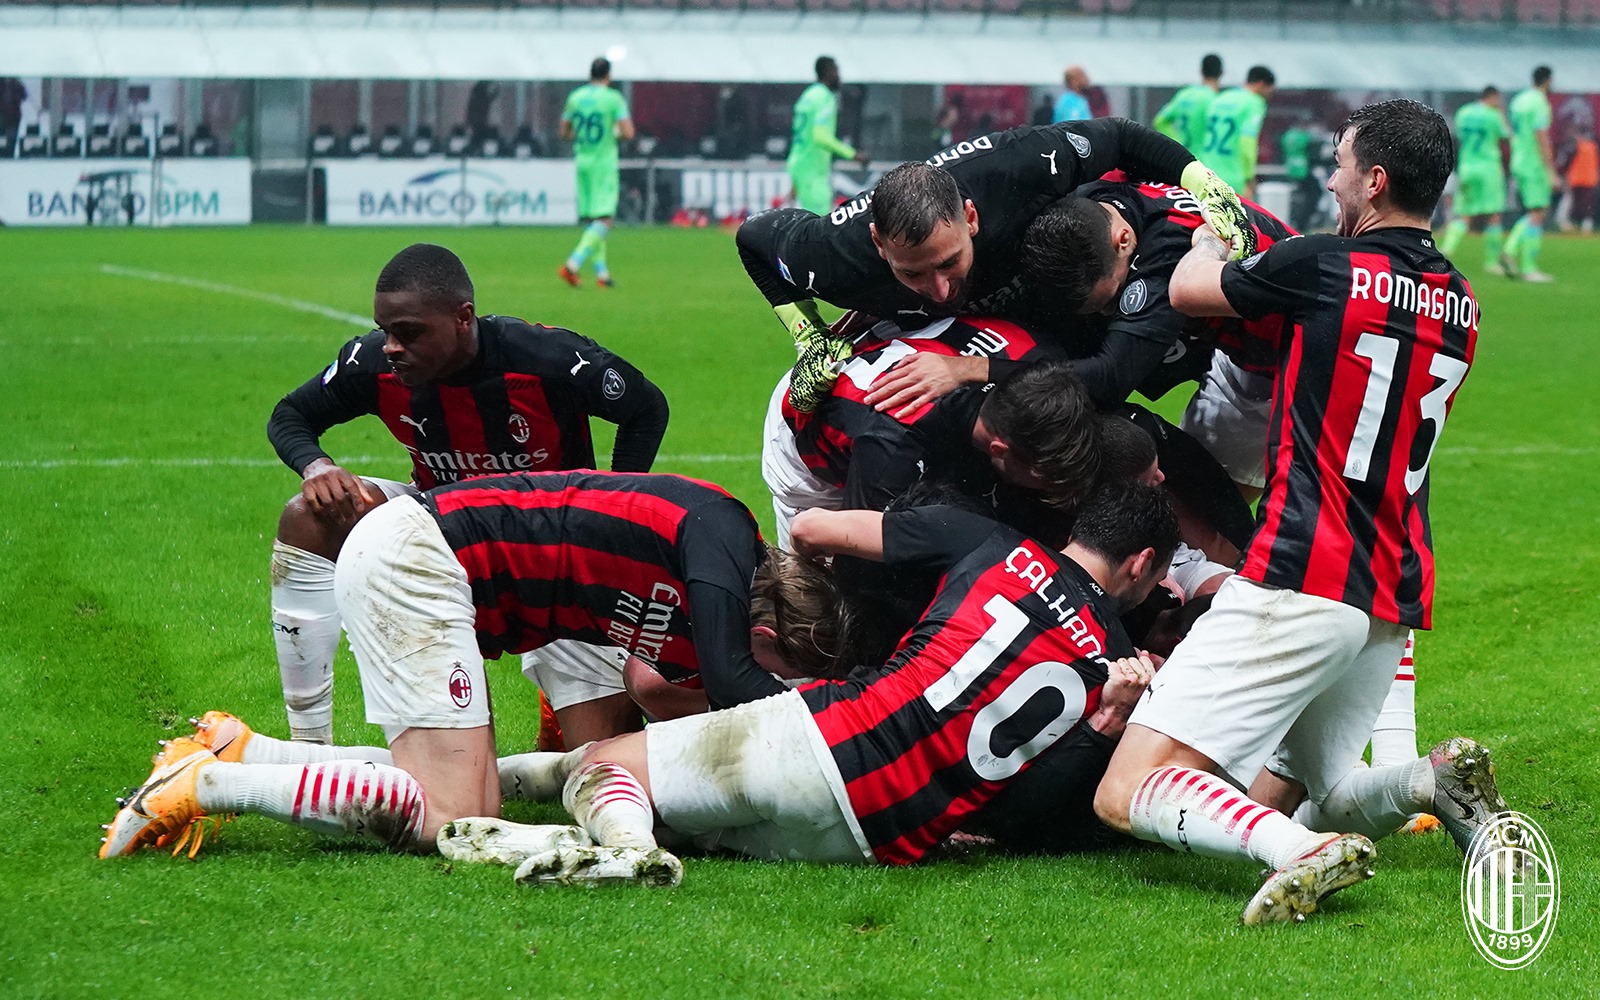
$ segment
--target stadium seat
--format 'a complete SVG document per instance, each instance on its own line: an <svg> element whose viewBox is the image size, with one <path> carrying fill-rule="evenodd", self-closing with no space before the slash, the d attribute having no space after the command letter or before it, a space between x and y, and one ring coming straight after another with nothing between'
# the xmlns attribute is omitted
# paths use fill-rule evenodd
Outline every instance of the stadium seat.
<svg viewBox="0 0 1600 1000"><path fill-rule="evenodd" d="M309 156L316 158L325 158L337 155L338 140L331 126L327 124L321 124L310 138L308 148Z"/></svg>
<svg viewBox="0 0 1600 1000"><path fill-rule="evenodd" d="M513 137L511 143L511 155L518 159L526 159L544 156L545 152L543 144L534 133L530 124L524 123L519 128Z"/></svg>
<svg viewBox="0 0 1600 1000"><path fill-rule="evenodd" d="M24 158L32 158L43 157L48 154L48 143L39 124L35 122L26 126L18 140L18 156Z"/></svg>
<svg viewBox="0 0 1600 1000"><path fill-rule="evenodd" d="M0 131L0 159L9 159L15 156L17 137L9 132Z"/></svg>
<svg viewBox="0 0 1600 1000"><path fill-rule="evenodd" d="M82 157L84 150L83 141L71 124L65 122L60 125L51 145L51 155L60 158Z"/></svg>
<svg viewBox="0 0 1600 1000"><path fill-rule="evenodd" d="M91 128L88 140L87 155L92 158L105 158L117 155L117 143L111 133L111 126L109 122L97 122Z"/></svg>
<svg viewBox="0 0 1600 1000"><path fill-rule="evenodd" d="M497 128L490 126L479 136L472 146L473 155L485 158L496 158L502 156L508 151L507 146Z"/></svg>
<svg viewBox="0 0 1600 1000"><path fill-rule="evenodd" d="M392 158L401 156L406 154L406 145L405 138L398 124L391 123L386 127L378 142L378 153L381 158Z"/></svg>
<svg viewBox="0 0 1600 1000"><path fill-rule="evenodd" d="M184 143L179 127L176 123L168 123L163 126L156 143L158 156L164 158L178 158L184 156Z"/></svg>
<svg viewBox="0 0 1600 1000"><path fill-rule="evenodd" d="M208 123L202 122L197 125L189 143L188 152L190 156L199 157L216 157L220 151L218 141L209 128Z"/></svg>
<svg viewBox="0 0 1600 1000"><path fill-rule="evenodd" d="M375 155L375 151L370 133L365 124L357 122L343 142L344 156L355 157Z"/></svg>
<svg viewBox="0 0 1600 1000"><path fill-rule="evenodd" d="M152 154L152 145L151 138L144 133L143 123L139 121L134 121L129 123L121 142L120 155L126 157L149 158Z"/></svg>
<svg viewBox="0 0 1600 1000"><path fill-rule="evenodd" d="M431 126L426 124L419 124L409 143L409 155L413 157L424 157L434 155L437 150L437 143Z"/></svg>
<svg viewBox="0 0 1600 1000"><path fill-rule="evenodd" d="M471 139L465 125L457 125L451 132L446 140L445 151L450 156L462 157L468 155L471 144Z"/></svg>

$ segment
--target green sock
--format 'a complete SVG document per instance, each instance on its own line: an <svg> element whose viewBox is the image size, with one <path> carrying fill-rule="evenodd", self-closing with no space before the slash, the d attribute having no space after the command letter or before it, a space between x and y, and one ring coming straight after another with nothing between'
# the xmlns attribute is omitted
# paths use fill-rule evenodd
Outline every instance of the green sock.
<svg viewBox="0 0 1600 1000"><path fill-rule="evenodd" d="M1527 220L1525 215L1514 224L1504 242L1503 251L1507 256L1516 257L1524 234L1527 228Z"/></svg>
<svg viewBox="0 0 1600 1000"><path fill-rule="evenodd" d="M1520 249L1520 261L1522 272L1527 273L1537 270L1539 252L1542 244L1542 227L1529 224L1525 230L1519 245Z"/></svg>
<svg viewBox="0 0 1600 1000"><path fill-rule="evenodd" d="M592 257L593 265L596 275L600 277L606 277L609 273L607 258L607 239L608 227L602 226L602 230L597 239Z"/></svg>
<svg viewBox="0 0 1600 1000"><path fill-rule="evenodd" d="M603 224L596 222L586 227L577 245L567 260L567 267L574 272L578 271L594 251L597 245L603 245L604 235L606 228Z"/></svg>
<svg viewBox="0 0 1600 1000"><path fill-rule="evenodd" d="M1445 228L1441 236L1436 240L1436 244L1441 253L1447 256L1452 256L1468 230L1468 222L1464 219L1458 218L1451 221Z"/></svg>
<svg viewBox="0 0 1600 1000"><path fill-rule="evenodd" d="M1502 227L1496 223L1487 227L1484 232L1485 242L1485 266L1493 266L1498 264L1504 241L1504 233Z"/></svg>

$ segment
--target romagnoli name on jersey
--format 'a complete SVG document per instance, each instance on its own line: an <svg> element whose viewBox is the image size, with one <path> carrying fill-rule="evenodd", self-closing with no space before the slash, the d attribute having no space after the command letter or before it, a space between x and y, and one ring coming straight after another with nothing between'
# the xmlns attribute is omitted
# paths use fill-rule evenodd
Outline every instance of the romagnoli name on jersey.
<svg viewBox="0 0 1600 1000"><path fill-rule="evenodd" d="M1463 329L1477 330L1482 310L1471 296L1447 290L1445 286L1422 283L1409 276L1381 270L1376 272L1360 266L1352 266L1349 298L1353 301L1369 299L1433 320L1444 320Z"/></svg>

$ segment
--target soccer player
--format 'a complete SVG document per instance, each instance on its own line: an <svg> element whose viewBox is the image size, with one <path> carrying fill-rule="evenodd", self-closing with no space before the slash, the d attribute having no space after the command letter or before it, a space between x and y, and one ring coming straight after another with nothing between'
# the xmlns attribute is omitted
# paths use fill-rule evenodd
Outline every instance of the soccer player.
<svg viewBox="0 0 1600 1000"><path fill-rule="evenodd" d="M1056 123L1072 121L1088 120L1094 117L1088 99L1090 81L1087 73L1083 67L1075 65L1066 68L1063 75L1065 89L1053 106L1051 122Z"/></svg>
<svg viewBox="0 0 1600 1000"><path fill-rule="evenodd" d="M939 572L943 581L934 602L888 663L838 682L825 681L735 709L668 723L566 755L544 754L545 789L561 788L562 800L599 847L559 847L529 856L506 850L497 859L517 864L520 882L648 881L658 860L655 822L702 847L728 849L758 858L902 865L916 862L986 803L1048 756L1061 768L1097 773L1149 666L1138 661L1116 615L1145 598L1163 574L1176 542L1176 523L1163 495L1150 486L1126 485L1098 493L1085 502L1080 533L1061 553L983 517L947 507L924 507L896 513L807 511L795 524L802 552L846 554ZM449 856L483 856L477 821L465 821L442 833L439 848Z"/></svg>
<svg viewBox="0 0 1600 1000"><path fill-rule="evenodd" d="M361 673L369 722L383 726L393 764L378 763L363 749L331 762L324 746L299 757L279 743L280 763L219 763L235 727L215 727L167 745L149 779L127 800L110 826L102 857L132 853L145 844L169 842L206 816L245 811L377 837L394 847L430 849L436 829L457 816L496 816L501 796L484 659L538 647L560 637L616 646L681 687L704 686L700 709L733 705L786 690L777 677L836 676L847 656L839 645L845 627L836 594L820 566L766 548L748 509L716 486L676 476L573 473L484 477L385 502L357 523L340 557L336 588ZM615 735L630 711L619 668L565 677L550 690L560 712L563 691L581 699L586 725L564 715L575 738Z"/></svg>
<svg viewBox="0 0 1600 1000"><path fill-rule="evenodd" d="M1492 812L1503 809L1486 750L1467 739L1450 740L1412 764L1355 771L1404 649L1408 627L1430 627L1433 577L1427 468L1455 395L1472 362L1479 314L1471 289L1433 244L1427 227L1455 160L1449 127L1434 110L1410 101L1388 101L1356 110L1337 132L1336 169L1328 184L1339 206L1338 234L1283 241L1247 262L1227 262L1227 246L1202 232L1170 283L1174 305L1192 315L1288 315L1296 324L1280 345L1266 498L1242 570L1222 584L1211 607L1165 664L1133 717L1096 796L1096 812L1113 828L1183 851L1260 861L1275 870L1242 913L1246 924L1304 919L1329 894L1371 876L1372 837L1394 831L1416 811L1436 812L1462 849ZM1323 836L1287 816L1308 801L1306 820L1350 833Z"/></svg>
<svg viewBox="0 0 1600 1000"><path fill-rule="evenodd" d="M1222 58L1215 54L1207 54L1202 59L1200 69L1203 82L1182 87L1158 112L1150 124L1158 131L1183 144L1192 152L1198 155L1203 148L1209 107L1219 92L1223 66Z"/></svg>
<svg viewBox="0 0 1600 1000"><path fill-rule="evenodd" d="M1541 248L1544 223L1554 190L1560 184L1549 131L1552 117L1549 95L1553 72L1549 66L1539 66L1532 73L1532 86L1521 91L1512 98L1509 108L1511 131L1511 171L1524 214L1513 226L1506 240L1501 263L1507 274L1529 282L1547 283L1555 279L1538 269L1538 256Z"/></svg>
<svg viewBox="0 0 1600 1000"><path fill-rule="evenodd" d="M1506 206L1506 183L1502 154L1502 141L1510 137L1511 132L1504 116L1500 91L1492 85L1484 88L1478 100L1468 103L1457 111L1454 121L1458 145L1458 187L1452 208L1454 217L1438 241L1442 253L1451 257L1469 228L1482 231L1485 238L1485 270L1495 274L1505 273L1500 261L1503 241L1502 216Z"/></svg>
<svg viewBox="0 0 1600 1000"><path fill-rule="evenodd" d="M1267 102L1275 87L1275 75L1267 66L1256 65L1249 69L1244 86L1228 89L1218 94L1207 109L1204 141L1197 156L1219 176L1247 199L1255 198L1255 177L1259 147L1259 138L1266 112Z"/></svg>
<svg viewBox="0 0 1600 1000"><path fill-rule="evenodd" d="M868 155L837 138L838 94L841 83L837 62L830 56L820 56L815 63L816 82L807 87L795 104L793 111L790 149L787 160L787 170L792 181L795 202L803 209L822 216L833 208L832 162L835 157L854 160L862 165L869 161Z"/></svg>
<svg viewBox="0 0 1600 1000"><path fill-rule="evenodd" d="M578 287L584 262L592 260L597 284L603 288L615 287L607 262L607 239L619 198L618 140L632 140L635 130L625 98L611 84L611 63L603 56L592 61L589 83L574 90L567 98L560 127L561 138L572 143L577 173L577 211L580 223L587 223L580 240L557 274L572 287Z"/></svg>
<svg viewBox="0 0 1600 1000"><path fill-rule="evenodd" d="M1196 194L1208 219L1226 239L1250 239L1243 209L1231 189L1177 143L1125 119L1102 119L1039 127L1028 126L967 140L923 163L904 164L885 175L873 192L822 216L799 210L776 210L752 217L738 229L737 244L745 269L794 339L800 354L791 378L791 399L798 410L809 411L828 394L840 363L853 353L848 338L834 336L817 309L817 299L906 327L921 327L934 318L963 314L1025 320L1031 317L1012 313L1024 300L1017 259L1022 233L1042 209L1074 188L1120 165L1138 175L1182 184ZM1070 313L1078 304L1050 301L1049 306Z"/></svg>
<svg viewBox="0 0 1600 1000"><path fill-rule="evenodd" d="M272 628L293 737L327 744L332 738L332 663L339 642L340 620L334 596L334 561L353 522L382 499L488 473L589 468L596 464L588 420L591 414L619 425L610 466L621 473L649 471L668 422L665 396L631 364L575 332L477 312L470 277L459 259L444 247L417 243L395 254L377 278L374 304L375 331L346 343L328 367L279 401L266 430L281 460L303 478L300 494L286 505L272 549ZM337 464L318 443L328 428L369 414L378 416L412 458L412 484L358 477ZM587 659L604 654L563 646L547 655Z"/></svg>

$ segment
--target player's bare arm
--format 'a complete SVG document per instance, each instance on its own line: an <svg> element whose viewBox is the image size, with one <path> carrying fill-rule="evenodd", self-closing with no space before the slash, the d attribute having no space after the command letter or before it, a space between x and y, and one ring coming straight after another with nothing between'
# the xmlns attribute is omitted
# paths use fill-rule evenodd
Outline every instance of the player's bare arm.
<svg viewBox="0 0 1600 1000"><path fill-rule="evenodd" d="M883 561L883 516L882 512L862 510L832 511L814 507L797 515L792 526L792 540L797 554L811 559L834 555L845 555L873 561Z"/></svg>
<svg viewBox="0 0 1600 1000"><path fill-rule="evenodd" d="M1229 245L1223 242L1208 225L1196 229L1191 250L1179 261L1169 285L1169 296L1172 306L1188 316L1239 316L1223 292L1221 280L1224 267L1231 253Z"/></svg>

